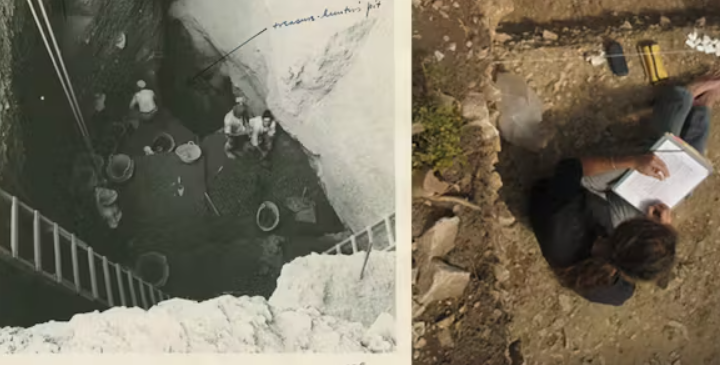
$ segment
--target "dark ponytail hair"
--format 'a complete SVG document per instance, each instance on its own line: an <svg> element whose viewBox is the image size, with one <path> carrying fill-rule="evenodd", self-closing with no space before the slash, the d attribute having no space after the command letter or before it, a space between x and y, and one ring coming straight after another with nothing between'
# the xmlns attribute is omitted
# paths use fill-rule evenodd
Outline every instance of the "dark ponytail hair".
<svg viewBox="0 0 720 365"><path fill-rule="evenodd" d="M619 274L632 280L650 281L656 279L671 269L675 261L676 247L678 234L671 226L662 224L648 218L638 218L629 220L620 224L609 238L610 252L606 257L594 257L583 261L573 266L555 270L560 280L563 285L582 294L598 287L611 286Z"/></svg>

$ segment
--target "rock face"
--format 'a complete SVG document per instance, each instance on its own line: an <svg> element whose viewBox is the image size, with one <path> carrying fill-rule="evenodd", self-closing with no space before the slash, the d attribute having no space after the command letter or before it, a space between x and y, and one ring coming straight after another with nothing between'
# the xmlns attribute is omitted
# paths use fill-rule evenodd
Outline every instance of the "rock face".
<svg viewBox="0 0 720 365"><path fill-rule="evenodd" d="M257 115L267 108L272 110L282 127L303 144L312 154L319 155L318 173L325 186L327 195L340 218L353 230L359 230L394 210L395 186L394 155L395 115L393 53L393 5L384 3L366 15L366 10L287 26L274 27L273 24L293 21L302 15L322 14L324 10L334 11L332 6L318 0L299 3L289 3L278 0L244 2L228 0L211 0L207 1L177 0L171 10L171 15L181 20L193 37L196 47L212 55L228 53L263 29L267 30L233 53L222 65L222 72L230 77L248 98L249 108ZM345 5L339 6L337 11L343 11Z"/></svg>
<svg viewBox="0 0 720 365"><path fill-rule="evenodd" d="M458 268L445 263L436 259L431 262L432 268L432 278L429 286L421 281L418 286L422 294L419 300L420 304L427 305L431 303L449 298L453 298L462 295L470 279L470 274Z"/></svg>

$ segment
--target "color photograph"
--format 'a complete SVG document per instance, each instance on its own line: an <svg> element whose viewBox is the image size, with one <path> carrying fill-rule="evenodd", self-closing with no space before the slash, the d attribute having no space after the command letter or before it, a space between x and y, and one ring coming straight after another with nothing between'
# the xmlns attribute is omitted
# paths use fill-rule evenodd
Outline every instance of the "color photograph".
<svg viewBox="0 0 720 365"><path fill-rule="evenodd" d="M418 365L687 364L719 364L717 340L720 319L717 262L720 258L718 221L719 181L714 168L719 162L720 47L720 5L710 0L575 1L489 0L414 0L412 14L412 227L413 363Z"/></svg>

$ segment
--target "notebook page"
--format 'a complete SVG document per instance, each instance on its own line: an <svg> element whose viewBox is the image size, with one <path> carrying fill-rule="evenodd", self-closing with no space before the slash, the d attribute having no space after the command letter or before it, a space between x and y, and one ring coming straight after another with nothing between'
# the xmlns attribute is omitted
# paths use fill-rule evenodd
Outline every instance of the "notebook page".
<svg viewBox="0 0 720 365"><path fill-rule="evenodd" d="M641 211L646 211L650 205L661 202L673 208L699 185L703 180L709 176L709 171L686 152L670 141L665 141L654 153L663 160L667 166L670 173L670 177L662 181L641 174L635 171L631 172L627 179L621 184L615 188L615 192ZM664 151L678 151L676 152L662 152Z"/></svg>

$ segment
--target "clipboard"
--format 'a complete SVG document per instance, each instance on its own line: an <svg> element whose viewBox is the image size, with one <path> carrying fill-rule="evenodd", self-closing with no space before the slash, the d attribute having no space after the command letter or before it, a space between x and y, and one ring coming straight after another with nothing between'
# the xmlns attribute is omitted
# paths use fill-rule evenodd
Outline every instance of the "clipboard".
<svg viewBox="0 0 720 365"><path fill-rule="evenodd" d="M631 170L624 174L611 188L613 192L642 212L647 211L648 207L657 203L664 203L672 209L685 199L695 188L714 172L711 162L695 149L680 138L670 133L666 133L649 149L664 161L670 171L670 177L662 181L641 174L635 170Z"/></svg>

